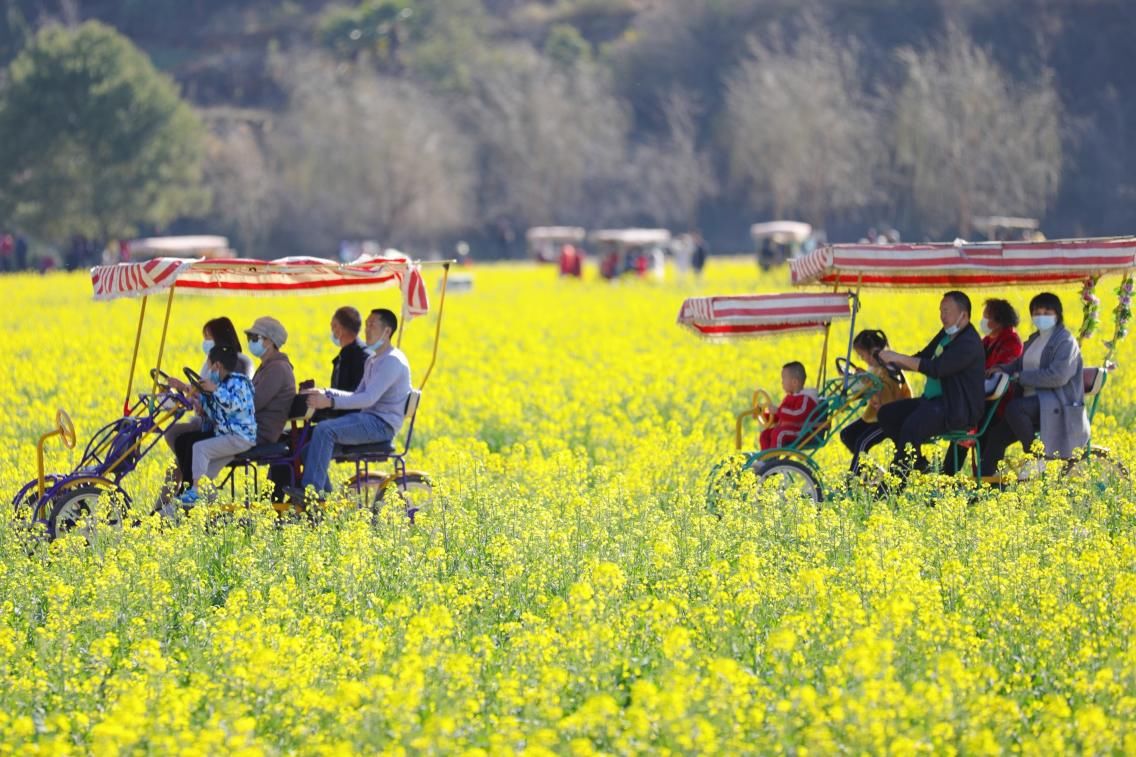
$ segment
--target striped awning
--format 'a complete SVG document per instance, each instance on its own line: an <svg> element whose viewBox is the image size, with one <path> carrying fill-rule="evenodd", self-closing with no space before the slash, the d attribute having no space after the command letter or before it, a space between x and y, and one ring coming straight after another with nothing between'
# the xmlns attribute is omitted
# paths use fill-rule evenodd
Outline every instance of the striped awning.
<svg viewBox="0 0 1136 757"><path fill-rule="evenodd" d="M850 317L849 297L847 293L828 294L787 293L781 294L739 295L690 298L683 303L677 322L704 338L715 340L724 340L796 331L819 330L834 320Z"/></svg>
<svg viewBox="0 0 1136 757"><path fill-rule="evenodd" d="M399 286L403 295L403 313L406 319L425 314L428 309L428 298L419 265L403 255L389 251L383 256L363 256L345 265L331 260L308 257L290 257L267 261L251 259L196 259L164 258L94 267L91 272L95 300L110 300L125 297L139 297L167 291L172 287L179 291L213 295L267 296L291 294L319 294Z"/></svg>
<svg viewBox="0 0 1136 757"><path fill-rule="evenodd" d="M842 244L820 247L807 255L791 261L792 282L797 285L885 286L890 287L998 286L1021 284L1050 284L1079 282L1092 277L1129 270L1136 266L1136 236L1097 239L925 244Z"/></svg>

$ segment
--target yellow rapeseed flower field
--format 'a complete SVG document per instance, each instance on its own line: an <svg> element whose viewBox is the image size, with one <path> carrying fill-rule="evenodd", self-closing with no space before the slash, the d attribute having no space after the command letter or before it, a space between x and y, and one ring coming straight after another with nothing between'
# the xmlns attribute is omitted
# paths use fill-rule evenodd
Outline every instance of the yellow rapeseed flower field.
<svg viewBox="0 0 1136 757"><path fill-rule="evenodd" d="M279 519L262 505L235 519L205 510L171 523L147 516L169 455L157 449L127 481L140 524L39 542L7 519L0 529L0 754L638 753L1136 753L1136 496L1131 487L1058 474L1000 491L934 475L916 478L903 494L880 500L843 481L848 455L835 441L820 454L828 496L820 506L770 490L708 508L706 475L732 451L733 416L759 384L777 394L780 365L799 358L815 373L821 337L800 335L723 345L703 344L674 324L680 302L690 295L786 289L787 272L760 277L751 261L713 261L704 282L558 281L552 268L481 266L472 291L450 294L438 367L424 395L412 462L434 476L435 500L412 526L392 503L376 522L340 497L319 524ZM84 274L4 277L0 361L0 490L5 502L35 473L35 442L60 406L72 413L82 443L121 410L138 302L93 303ZM262 314L284 322L297 377L327 382L333 353L327 327L335 306L395 306L396 292L366 296L262 299L178 298L165 365L199 367L202 323L223 313L243 327ZM860 325L885 328L900 351L921 347L938 326L936 293L866 292ZM1126 344L1094 425L1094 439L1134 464L1132 348ZM429 357L433 315L410 324L403 344L418 374ZM68 469L79 455L50 440L48 469ZM159 326L153 302L139 382L155 353ZM1059 290L1074 325L1080 320L1075 287ZM1084 346L1089 364L1103 356L1100 338ZM1032 290L1004 292L1023 310Z"/></svg>

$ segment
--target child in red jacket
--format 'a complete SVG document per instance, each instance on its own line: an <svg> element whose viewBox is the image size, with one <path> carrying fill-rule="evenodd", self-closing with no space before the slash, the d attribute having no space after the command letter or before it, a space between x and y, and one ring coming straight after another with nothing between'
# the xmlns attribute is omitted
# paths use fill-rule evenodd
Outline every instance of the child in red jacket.
<svg viewBox="0 0 1136 757"><path fill-rule="evenodd" d="M778 408L772 412L774 423L768 428L763 430L760 435L761 450L777 447L785 447L797 439L806 420L818 405L816 390L803 388L807 378L805 369L802 363L794 361L783 366L781 375L782 387L786 395Z"/></svg>

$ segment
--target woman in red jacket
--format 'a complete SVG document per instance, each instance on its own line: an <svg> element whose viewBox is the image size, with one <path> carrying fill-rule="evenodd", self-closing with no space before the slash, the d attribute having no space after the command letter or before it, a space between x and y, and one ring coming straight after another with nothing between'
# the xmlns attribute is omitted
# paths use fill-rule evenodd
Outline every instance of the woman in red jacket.
<svg viewBox="0 0 1136 757"><path fill-rule="evenodd" d="M1023 349L1023 343L1016 330L1020 321L1017 311L1006 299L988 299L984 304L983 318L980 323L980 330L984 335L982 342L986 355L985 367L987 376L991 375L994 367L1011 363L1021 356Z"/></svg>

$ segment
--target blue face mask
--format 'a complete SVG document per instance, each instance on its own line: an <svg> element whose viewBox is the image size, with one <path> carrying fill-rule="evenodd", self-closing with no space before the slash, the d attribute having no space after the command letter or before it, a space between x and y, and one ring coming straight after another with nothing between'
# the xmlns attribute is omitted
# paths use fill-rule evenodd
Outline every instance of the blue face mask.
<svg viewBox="0 0 1136 757"><path fill-rule="evenodd" d="M376 352L382 348L386 342L385 338L379 338L377 341L371 344L367 344L367 349L373 351L371 352Z"/></svg>
<svg viewBox="0 0 1136 757"><path fill-rule="evenodd" d="M248 347L251 354L257 357L261 357L265 354L266 350L265 344L263 340L257 340L249 343Z"/></svg>
<svg viewBox="0 0 1136 757"><path fill-rule="evenodd" d="M1050 315L1036 315L1032 317L1032 321L1035 327L1040 331L1048 331L1056 327L1057 319L1056 315L1048 314Z"/></svg>
<svg viewBox="0 0 1136 757"><path fill-rule="evenodd" d="M332 332L331 335L331 340L333 344L337 347L341 346L340 345L339 339L335 336L334 332Z"/></svg>
<svg viewBox="0 0 1136 757"><path fill-rule="evenodd" d="M215 370L210 370L208 378L216 385L219 385L221 382L221 376L219 372Z"/></svg>
<svg viewBox="0 0 1136 757"><path fill-rule="evenodd" d="M204 354L208 355L215 345L214 340L210 339L205 339L202 343L202 347Z"/></svg>

